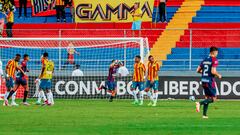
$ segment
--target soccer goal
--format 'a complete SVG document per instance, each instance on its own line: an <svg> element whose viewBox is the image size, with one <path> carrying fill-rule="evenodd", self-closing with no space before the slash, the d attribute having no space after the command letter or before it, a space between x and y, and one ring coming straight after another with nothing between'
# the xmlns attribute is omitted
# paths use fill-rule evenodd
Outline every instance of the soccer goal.
<svg viewBox="0 0 240 135"><path fill-rule="evenodd" d="M33 97L38 85L35 81L39 75L41 70L41 56L46 51L49 55L49 59L53 61L55 65L55 70L52 85L52 90L55 98L69 98L73 99L86 98L105 98L107 93L106 91L99 91L98 88L101 84L104 84L107 78L109 65L113 59L122 61L130 72L130 75L126 77L116 77L117 80L118 98L129 98L130 96L131 75L133 71L134 57L136 55L140 55L143 61L149 54L149 46L147 38L0 38L0 59L3 64L3 69L5 69L6 64L10 59L14 58L17 53L22 55L27 54L31 57L28 65L29 72L28 73L30 92L30 97ZM1 94L3 94L5 90L5 86L4 81L1 81ZM83 72L79 74L71 74L77 67ZM20 87L17 94L17 98L23 95Z"/></svg>

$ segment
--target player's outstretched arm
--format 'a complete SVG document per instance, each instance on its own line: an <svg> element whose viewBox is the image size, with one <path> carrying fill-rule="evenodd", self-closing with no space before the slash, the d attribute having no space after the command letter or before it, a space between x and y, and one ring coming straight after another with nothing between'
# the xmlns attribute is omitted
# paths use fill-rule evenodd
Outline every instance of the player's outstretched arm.
<svg viewBox="0 0 240 135"><path fill-rule="evenodd" d="M212 67L211 72L212 74L216 76L220 79L222 78L222 75L217 72L216 67Z"/></svg>
<svg viewBox="0 0 240 135"><path fill-rule="evenodd" d="M199 65L196 71L197 73L201 74L202 73L202 69Z"/></svg>

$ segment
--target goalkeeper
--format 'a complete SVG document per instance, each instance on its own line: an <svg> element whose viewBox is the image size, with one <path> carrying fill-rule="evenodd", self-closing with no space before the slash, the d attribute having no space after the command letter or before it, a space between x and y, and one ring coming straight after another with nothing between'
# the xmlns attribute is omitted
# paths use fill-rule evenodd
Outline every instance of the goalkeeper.
<svg viewBox="0 0 240 135"><path fill-rule="evenodd" d="M119 61L115 60L112 60L111 65L110 63L108 74L107 81L106 83L107 87L103 86L100 86L99 90L105 89L106 91L107 89L110 94L111 92L111 95L109 99L109 102L112 102L114 97L116 96L116 90L117 92L116 85L115 76L117 72L117 70L119 67Z"/></svg>

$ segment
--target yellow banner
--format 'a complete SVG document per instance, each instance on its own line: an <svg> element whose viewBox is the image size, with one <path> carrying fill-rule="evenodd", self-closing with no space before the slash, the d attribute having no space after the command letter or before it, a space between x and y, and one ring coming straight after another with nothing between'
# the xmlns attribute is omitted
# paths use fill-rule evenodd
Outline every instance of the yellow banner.
<svg viewBox="0 0 240 135"><path fill-rule="evenodd" d="M75 16L75 22L132 22L133 20L131 13L133 12L133 7L135 2L140 2L140 7L142 11L142 21L152 21L152 15L154 0L74 0Z"/></svg>

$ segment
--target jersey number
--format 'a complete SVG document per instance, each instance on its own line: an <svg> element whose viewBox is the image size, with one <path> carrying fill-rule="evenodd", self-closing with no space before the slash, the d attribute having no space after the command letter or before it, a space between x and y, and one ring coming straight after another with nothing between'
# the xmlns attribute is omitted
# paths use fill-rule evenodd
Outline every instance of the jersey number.
<svg viewBox="0 0 240 135"><path fill-rule="evenodd" d="M208 65L204 65L203 74L203 76L208 76L209 66Z"/></svg>

